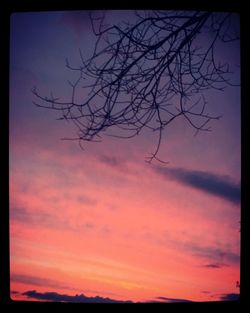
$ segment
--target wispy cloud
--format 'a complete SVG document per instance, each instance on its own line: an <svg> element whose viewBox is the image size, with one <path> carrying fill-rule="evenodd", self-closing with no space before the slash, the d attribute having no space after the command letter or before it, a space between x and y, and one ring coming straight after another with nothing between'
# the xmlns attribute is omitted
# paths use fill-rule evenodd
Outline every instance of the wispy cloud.
<svg viewBox="0 0 250 313"><path fill-rule="evenodd" d="M67 221L54 216L54 215L41 211L38 210L34 213L29 212L28 210L22 207L14 207L10 209L10 214L11 220L19 221L19 222L42 226L50 227L58 229L65 229L69 228L69 225Z"/></svg>
<svg viewBox="0 0 250 313"><path fill-rule="evenodd" d="M229 294L222 294L220 299L223 301L234 301L239 300L239 296L241 295L235 293L231 293Z"/></svg>
<svg viewBox="0 0 250 313"><path fill-rule="evenodd" d="M32 225L32 227L43 227L50 228L58 230L78 232L79 231L89 231L95 229L96 225L90 222L83 222L76 225L72 225L67 219L62 217L37 210L31 213L27 209L20 207L14 207L10 209L10 216L12 221L17 221L26 224Z"/></svg>
<svg viewBox="0 0 250 313"><path fill-rule="evenodd" d="M88 205L93 206L97 204L97 200L88 196L81 194L83 195L78 196L77 198L78 202L82 203L80 204L84 204Z"/></svg>
<svg viewBox="0 0 250 313"><path fill-rule="evenodd" d="M102 155L101 155L97 158L99 158L99 162L100 160L102 164L103 163L111 167L119 169L124 169L125 165L124 161L114 156Z"/></svg>
<svg viewBox="0 0 250 313"><path fill-rule="evenodd" d="M174 303L175 302L192 302L191 300L185 299L176 298L172 298L160 296L155 298L155 299L159 300L166 302Z"/></svg>
<svg viewBox="0 0 250 313"><path fill-rule="evenodd" d="M24 284L39 286L57 288L59 288L72 290L73 289L69 287L61 284L60 282L53 280L52 280L45 278L34 276L19 274L11 274L11 276L10 278L12 282L16 282Z"/></svg>
<svg viewBox="0 0 250 313"><path fill-rule="evenodd" d="M177 249L183 253L191 255L198 257L199 261L199 266L203 267L212 268L216 268L230 266L230 264L234 264L239 265L240 259L240 252L235 251L226 244L222 245L215 242L213 243L207 244L202 241L193 240L192 237L188 238L187 236L184 238L176 238L173 234L169 232L165 232L163 236L160 237L150 232L147 232L146 235L147 240L151 240L155 244L160 245L164 247L167 245L172 248Z"/></svg>
<svg viewBox="0 0 250 313"><path fill-rule="evenodd" d="M208 267L212 268L211 267L215 268L217 266L221 266L225 262L230 264L231 263L238 264L240 261L240 256L237 254L222 248L210 246L204 246L193 243L189 242L191 243L186 243L182 246L185 248L195 255L199 257L215 261L210 263L209 262Z"/></svg>
<svg viewBox="0 0 250 313"><path fill-rule="evenodd" d="M216 269L222 268L228 266L227 264L221 263L211 263L203 265L203 267L207 268Z"/></svg>
<svg viewBox="0 0 250 313"><path fill-rule="evenodd" d="M182 168L174 168L162 167L158 166L153 168L155 171L168 179L172 179L181 183L203 191L204 192L217 196L234 203L239 204L241 199L240 190L240 184L233 182L231 178L227 176L218 175L207 172L195 170L190 170Z"/></svg>
<svg viewBox="0 0 250 313"><path fill-rule="evenodd" d="M32 220L30 213L29 215L26 209L21 207L13 207L11 208L10 209L10 217L13 221L14 220L22 222L31 222Z"/></svg>
<svg viewBox="0 0 250 313"><path fill-rule="evenodd" d="M75 296L64 294L60 294L56 292L46 292L42 293L38 292L35 290L30 290L32 291L27 291L22 294L26 296L29 298L31 298L39 300L43 300L61 302L71 302L92 303L132 303L132 301L114 300L115 299L106 298L98 296L94 297L88 297L83 294L77 295L73 295Z"/></svg>

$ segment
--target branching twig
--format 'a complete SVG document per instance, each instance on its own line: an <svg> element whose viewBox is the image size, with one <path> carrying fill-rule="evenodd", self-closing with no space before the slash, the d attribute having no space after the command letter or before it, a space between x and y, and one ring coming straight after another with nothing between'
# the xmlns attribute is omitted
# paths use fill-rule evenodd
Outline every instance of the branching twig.
<svg viewBox="0 0 250 313"><path fill-rule="evenodd" d="M73 67L66 59L66 67L78 74L78 78L74 83L69 82L72 89L70 100L64 102L52 95L48 97L41 96L34 87L33 93L39 102L34 102L37 106L62 112L60 119L74 122L78 130L78 137L72 139L82 141L92 141L99 140L102 133L119 138L131 138L138 135L146 128L158 133L158 138L155 150L148 159L160 161L158 157L164 130L174 119L183 116L197 132L210 130L209 121L221 118L206 113L206 101L202 92L211 89L223 90L225 86L230 84L228 77L230 73L228 65L217 63L215 49L216 45L219 41L223 43L239 39L232 29L231 20L231 14L225 13L199 12L188 12L148 11L144 13L136 12L137 21L133 24L126 23L112 26L104 24L105 16L95 17L91 16L92 27L97 39L92 56L86 60L80 50L81 66ZM82 97L79 101L79 91L82 87ZM203 45L199 49L198 44Z"/></svg>

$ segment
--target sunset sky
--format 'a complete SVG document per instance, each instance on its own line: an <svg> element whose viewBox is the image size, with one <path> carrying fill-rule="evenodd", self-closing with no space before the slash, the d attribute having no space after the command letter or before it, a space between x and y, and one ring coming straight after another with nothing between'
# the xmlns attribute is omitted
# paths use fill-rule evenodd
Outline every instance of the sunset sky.
<svg viewBox="0 0 250 313"><path fill-rule="evenodd" d="M74 136L74 128L70 123L56 120L58 113L36 107L33 103L35 99L31 91L35 85L44 96L52 91L57 96L70 96L70 90L67 79L75 79L65 65L65 57L76 65L80 64L79 48L88 56L95 41L86 11L66 12L16 13L11 16L10 43L10 239L11 299L77 301L76 295L82 295L80 300L92 299L129 300L135 302L211 301L232 299L237 292L236 282L240 280L240 170L241 166L240 111L240 87L229 87L223 92L214 90L206 93L209 113L224 116L218 121L211 121L212 131L200 133L194 137L194 131L182 118L170 125L164 134L159 157L169 162L165 165L158 162L146 163L144 158L154 151L156 138L154 133L147 131L133 139L125 140L104 136L101 143L86 143L82 151L77 142L60 140L65 137ZM240 60L239 42L223 46L218 52L223 61L228 60L234 72L232 78L233 82L239 81ZM133 16L132 12L120 11L108 11L107 17L111 23Z"/></svg>

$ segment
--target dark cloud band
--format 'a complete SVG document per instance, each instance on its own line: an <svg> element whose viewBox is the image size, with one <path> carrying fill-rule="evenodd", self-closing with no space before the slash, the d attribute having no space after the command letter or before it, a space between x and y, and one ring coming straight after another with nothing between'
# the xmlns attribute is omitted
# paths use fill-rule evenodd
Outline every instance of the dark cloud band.
<svg viewBox="0 0 250 313"><path fill-rule="evenodd" d="M170 303L186 302L192 302L191 300L185 299L175 298L171 298L159 296L160 297L156 297L157 300L159 300Z"/></svg>
<svg viewBox="0 0 250 313"><path fill-rule="evenodd" d="M156 167L155 170L156 172L169 179L175 180L185 185L188 185L192 187L222 198L239 205L241 197L240 185L233 182L229 177L225 176L217 175L206 172L193 170L189 170L181 168L176 168Z"/></svg>
<svg viewBox="0 0 250 313"><path fill-rule="evenodd" d="M79 295L75 295L73 296L65 294L61 294L54 292L47 292L41 293L36 291L36 290L33 290L25 292L22 294L28 297L31 298L39 300L43 300L59 302L71 302L92 303L132 303L132 301L114 300L114 299L99 297L101 296L92 297L88 297L83 294Z"/></svg>

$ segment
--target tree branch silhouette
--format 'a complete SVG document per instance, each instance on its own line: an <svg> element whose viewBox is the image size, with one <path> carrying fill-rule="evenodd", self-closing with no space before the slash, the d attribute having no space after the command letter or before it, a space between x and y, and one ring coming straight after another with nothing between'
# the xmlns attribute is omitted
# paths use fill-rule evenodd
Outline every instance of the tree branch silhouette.
<svg viewBox="0 0 250 313"><path fill-rule="evenodd" d="M217 61L216 56L216 46L220 43L224 44L240 39L233 29L231 13L167 11L146 11L144 12L135 12L136 22L132 24L128 22L117 25L105 25L105 14L96 17L90 12L90 17L93 31L97 39L91 57L85 60L80 50L81 66L74 67L66 60L67 68L77 73L79 78L74 82L69 82L72 92L69 101L62 101L51 93L49 97L42 96L34 87L33 92L37 100L33 102L40 107L55 110L61 113L60 120L68 120L74 123L77 129L77 137L64 139L84 141L100 141L102 133L119 138L131 138L137 136L146 128L158 134L154 152L148 157L147 161L157 160L162 140L162 135L167 126L179 117L183 117L196 132L210 130L209 122L221 118L207 112L207 104L203 91L211 89L223 90L226 86L231 84L230 79L231 72L228 64ZM79 93L82 89L82 95L79 100Z"/></svg>

